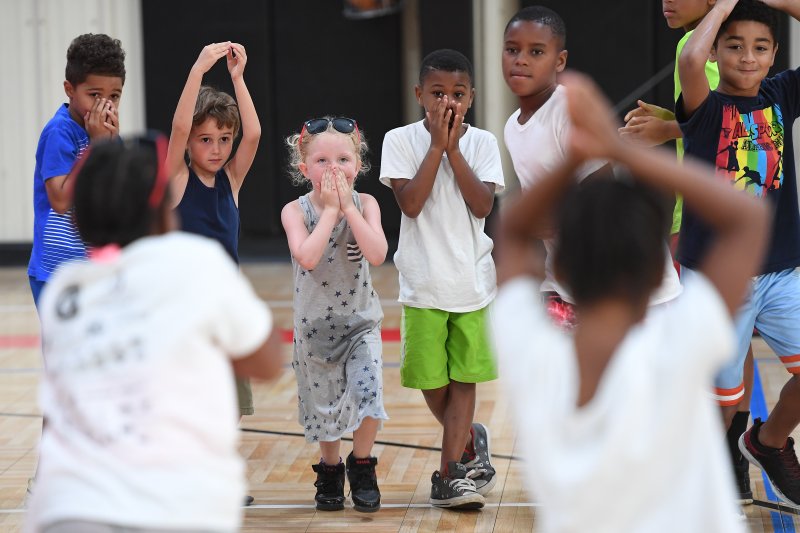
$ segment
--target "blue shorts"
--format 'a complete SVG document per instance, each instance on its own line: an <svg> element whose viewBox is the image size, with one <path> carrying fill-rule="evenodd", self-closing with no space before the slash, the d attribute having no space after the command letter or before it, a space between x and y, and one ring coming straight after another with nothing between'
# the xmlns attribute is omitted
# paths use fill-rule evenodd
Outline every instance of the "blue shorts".
<svg viewBox="0 0 800 533"><path fill-rule="evenodd" d="M737 337L736 353L720 371L715 378L715 397L719 404L725 406L738 404L744 394L743 365L755 328L791 374L800 374L800 273L793 268L762 275L753 278L745 300L734 317ZM682 267L682 279L686 280L695 273L689 269Z"/></svg>

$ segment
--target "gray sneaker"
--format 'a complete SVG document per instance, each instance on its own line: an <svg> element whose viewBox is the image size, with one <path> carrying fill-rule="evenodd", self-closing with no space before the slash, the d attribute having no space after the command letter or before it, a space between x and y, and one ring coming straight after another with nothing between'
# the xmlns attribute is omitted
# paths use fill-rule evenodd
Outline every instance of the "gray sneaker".
<svg viewBox="0 0 800 533"><path fill-rule="evenodd" d="M485 501L482 495L477 492L475 482L467 476L467 471L463 464L455 462L449 462L447 466L448 470L448 477L442 477L439 471L435 471L431 479L432 484L430 502L432 506L455 509L479 509L484 507Z"/></svg>
<svg viewBox="0 0 800 533"><path fill-rule="evenodd" d="M489 432L487 427L479 423L472 423L473 441L473 447L475 452L475 456L471 461L466 454L462 455L462 461L468 472L467 476L475 482L477 492L484 496L489 493L496 483L495 470L491 464L491 456L489 450Z"/></svg>

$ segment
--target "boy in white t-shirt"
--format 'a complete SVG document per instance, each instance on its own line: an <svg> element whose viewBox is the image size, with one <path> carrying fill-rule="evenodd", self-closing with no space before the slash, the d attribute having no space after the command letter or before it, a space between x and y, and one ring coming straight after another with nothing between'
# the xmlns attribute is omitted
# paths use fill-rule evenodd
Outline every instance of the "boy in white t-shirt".
<svg viewBox="0 0 800 533"><path fill-rule="evenodd" d="M565 24L557 13L543 6L530 6L519 11L509 20L504 33L503 72L506 83L519 100L519 109L510 116L504 130L504 138L522 189L527 191L546 174L559 167L567 156L566 143L570 130L564 87L557 83L557 75L566 68L567 57ZM556 323L568 328L574 327L574 300L567 290L557 282L553 273L552 260L556 239L550 222L544 220L539 230L539 237L543 239L547 253L545 276L541 289L548 301L548 311ZM664 280L660 289L654 294L650 304L654 305L674 299L681 291L679 279L675 271L665 271ZM577 180L610 172L604 160L592 160L584 163L574 174Z"/></svg>
<svg viewBox="0 0 800 533"><path fill-rule="evenodd" d="M407 387L421 389L431 411L444 428L440 469L432 475L431 504L451 508L483 508L485 495L495 484L488 446L488 428L473 421L477 383L496 379L496 369L485 332L486 308L495 296L496 282L491 240L484 232L484 221L493 208L494 194L504 187L499 151L493 134L462 122L474 98L472 65L460 52L445 49L433 52L423 59L415 96L427 114L424 120L387 132L383 142L380 182L392 187L402 213L399 243L394 259L400 275L399 301L403 304L401 383Z"/></svg>
<svg viewBox="0 0 800 533"><path fill-rule="evenodd" d="M42 295L41 312L45 366L39 399L45 420L36 489L29 504L25 531L71 533L135 530L144 533L163 530L225 532L239 531L245 486L243 461L238 452L237 402L233 376L272 378L281 371L279 336L268 310L220 246L209 239L171 231L177 226L169 202L168 178L163 166L167 144L166 138L94 145L77 173L74 200L76 223L83 239L94 247L89 262L66 264L53 275Z"/></svg>
<svg viewBox="0 0 800 533"><path fill-rule="evenodd" d="M737 515L734 485L723 441L723 428L716 406L708 394L716 371L729 355L735 335L731 315L741 302L747 284L764 255L769 219L763 205L708 177L713 170L687 160L680 166L668 152L625 145L618 137L610 106L589 78L574 73L564 80L573 128L565 162L506 208L498 245L498 278L501 285L492 317L492 330L503 375L516 415L523 455L531 470L525 478L541 505L541 531L675 532L675 516L681 516L681 531L726 532L745 530ZM670 306L648 308L648 301L662 278L667 252L658 239L666 234L670 215L653 188L678 192L716 231L717 236L697 275ZM554 261L555 275L573 294L579 319L571 335L552 325L538 295L544 262L533 244L536 224L555 215L560 238ZM602 158L628 166L635 180L595 179L575 186L574 173L589 158Z"/></svg>

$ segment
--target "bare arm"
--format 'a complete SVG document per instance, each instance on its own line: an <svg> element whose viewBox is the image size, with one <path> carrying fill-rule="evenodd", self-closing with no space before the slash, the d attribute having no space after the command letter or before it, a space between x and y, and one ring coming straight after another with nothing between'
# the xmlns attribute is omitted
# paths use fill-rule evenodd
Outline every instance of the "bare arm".
<svg viewBox="0 0 800 533"><path fill-rule="evenodd" d="M243 73L247 59L244 47L237 43L232 43L231 48L235 53L235 58L229 49L227 56L227 62L233 84L241 119L242 137L234 157L227 165L228 175L234 184L234 194L237 194L254 160L261 134L261 127L252 98L243 79Z"/></svg>
<svg viewBox="0 0 800 533"><path fill-rule="evenodd" d="M494 203L495 184L483 182L478 178L461 153L459 145L464 117L461 111L461 103L456 104L455 118L453 125L449 130L447 148L446 150L450 164L455 176L456 182L469 209L475 217L481 219L486 217L491 213Z"/></svg>
<svg viewBox="0 0 800 533"><path fill-rule="evenodd" d="M388 248L387 242L381 224L380 210L377 202L371 195L365 194L358 195L361 201L363 215L355 205L352 198L352 189L347 183L342 172L337 170L336 185L340 203L340 207L364 256L370 264L377 266L384 262Z"/></svg>
<svg viewBox="0 0 800 533"><path fill-rule="evenodd" d="M309 233L306 228L302 211L297 200L291 202L284 207L281 214L281 219L287 238L291 254L302 267L308 270L314 269L319 262L329 242L332 232L338 221L339 205L338 195L330 175L328 173L322 180L320 193L324 206L323 210L314 229Z"/></svg>
<svg viewBox="0 0 800 533"><path fill-rule="evenodd" d="M277 377L280 373L284 364L281 349L281 337L280 332L277 328L273 328L265 342L249 355L232 361L232 365L236 376L260 379L271 379Z"/></svg>
<svg viewBox="0 0 800 533"><path fill-rule="evenodd" d="M777 9L786 13L790 16L797 20L800 20L800 1L796 0L760 0L764 3L775 9Z"/></svg>
<svg viewBox="0 0 800 533"><path fill-rule="evenodd" d="M713 168L687 160L680 164L676 162L672 153L641 148L625 144L612 134L615 128L610 106L591 80L574 72L566 76L570 114L574 125L572 149L581 158L605 157L628 166L636 178L657 187L680 193L687 205L693 208L716 232L716 237L700 269L717 289L731 313L739 306L749 280L757 271L767 244L768 213L764 203L733 189L729 184L713 179Z"/></svg>
<svg viewBox="0 0 800 533"><path fill-rule="evenodd" d="M706 99L710 91L709 83L705 73L705 66L714 43L717 34L722 24L739 0L719 0L695 29L685 45L678 60L678 68L682 91L683 106L687 116L691 116Z"/></svg>
<svg viewBox="0 0 800 533"><path fill-rule="evenodd" d="M427 125L431 135L431 145L413 179L391 179L391 184L395 197L402 212L410 218L416 218L422 210L432 190L441 161L447 147L448 139L448 126L451 113L447 108L447 97L445 96L432 111L426 113Z"/></svg>
<svg viewBox="0 0 800 533"><path fill-rule="evenodd" d="M509 205L503 209L500 229L496 234L496 251L498 284L502 284L517 276L530 275L542 279L544 275L544 252L538 244L540 229L543 225L550 225L553 215L553 210L558 201L574 182L574 175L579 163L573 157L568 157L561 165L514 199L509 199Z"/></svg>
<svg viewBox="0 0 800 533"><path fill-rule="evenodd" d="M72 205L73 201L72 190L73 192L75 171L73 169L69 174L53 177L45 181L45 187L49 203L54 211L59 214L63 214L67 212Z"/></svg>
<svg viewBox="0 0 800 533"><path fill-rule="evenodd" d="M621 138L625 141L648 147L660 145L672 140L682 138L682 132L673 112L662 107L639 100L637 100L637 107L627 113L624 118L625 125L617 130Z"/></svg>
<svg viewBox="0 0 800 533"><path fill-rule="evenodd" d="M185 164L184 157L192 124L194 109L204 75L219 59L227 54L231 46L230 42L210 44L204 47L190 71L182 93L179 99L173 119L167 155L166 168L171 180L172 207L176 207L180 203L188 181L188 169Z"/></svg>

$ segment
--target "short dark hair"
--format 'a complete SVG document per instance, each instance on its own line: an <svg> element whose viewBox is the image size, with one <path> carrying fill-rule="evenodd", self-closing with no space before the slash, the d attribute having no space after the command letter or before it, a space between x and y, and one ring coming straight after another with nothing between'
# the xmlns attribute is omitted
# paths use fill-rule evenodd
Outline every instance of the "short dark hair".
<svg viewBox="0 0 800 533"><path fill-rule="evenodd" d="M504 33L506 33L512 24L519 21L525 21L536 22L549 27L554 36L558 38L560 42L560 49L566 48L566 27L562 18L554 11L546 7L538 6L529 6L524 8L519 11L510 19L505 28Z"/></svg>
<svg viewBox="0 0 800 533"><path fill-rule="evenodd" d="M721 25L715 40L715 44L721 36L733 22L740 21L752 21L762 23L768 27L773 38L774 43L778 43L779 33L779 16L778 11L759 0L740 0L733 9L728 17Z"/></svg>
<svg viewBox="0 0 800 533"><path fill-rule="evenodd" d="M554 260L556 277L568 287L577 305L588 305L608 297L621 298L633 303L638 303L647 298L662 280L665 261L665 243L671 219L664 196L634 180L603 177L592 177L570 191L561 207L558 217L559 237Z"/></svg>
<svg viewBox="0 0 800 533"><path fill-rule="evenodd" d="M419 78L419 84L423 86L424 80L431 71L460 72L466 73L470 80L470 84L474 85L474 74L472 64L466 56L456 50L448 49L439 49L430 53L423 58L420 69Z"/></svg>
<svg viewBox="0 0 800 533"><path fill-rule="evenodd" d="M76 225L83 240L94 247L115 244L123 246L150 234L154 222L169 200L169 192L165 193L160 205L155 210L148 205L149 196L153 188L158 170L158 162L155 146L143 143L107 141L92 145L76 177L74 193L74 213Z"/></svg>
<svg viewBox="0 0 800 533"><path fill-rule="evenodd" d="M210 118L214 118L219 128L230 127L233 131L233 137L236 138L241 126L241 121L238 106L233 97L229 94L209 86L201 86L197 98L193 115L192 124L193 127L200 125Z"/></svg>
<svg viewBox="0 0 800 533"><path fill-rule="evenodd" d="M65 72L65 79L74 86L84 82L89 75L97 75L119 77L124 85L126 73L124 63L125 53L121 46L121 42L104 34L84 34L73 39L67 51L67 62Z"/></svg>

